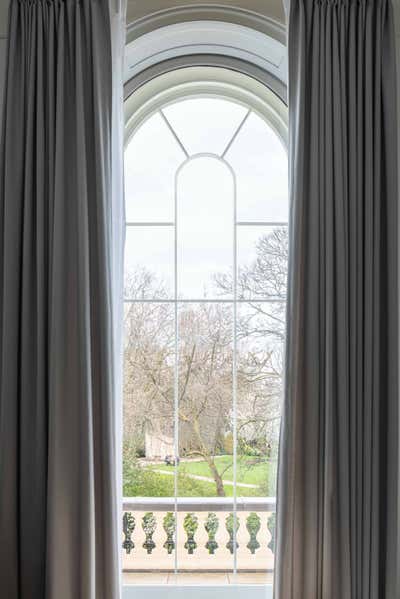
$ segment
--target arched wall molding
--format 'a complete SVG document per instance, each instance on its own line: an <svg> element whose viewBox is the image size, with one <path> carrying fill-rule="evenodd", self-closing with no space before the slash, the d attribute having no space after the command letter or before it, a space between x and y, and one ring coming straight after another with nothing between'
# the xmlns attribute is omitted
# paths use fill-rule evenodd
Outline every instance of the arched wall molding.
<svg viewBox="0 0 400 599"><path fill-rule="evenodd" d="M155 29L135 39L127 44L124 77L127 82L149 68L175 58L200 55L208 55L225 57L242 61L268 73L282 83L286 85L287 70L286 47L282 42L271 36L254 29L234 23L207 20L183 22Z"/></svg>
<svg viewBox="0 0 400 599"><path fill-rule="evenodd" d="M199 95L224 96L250 106L267 120L286 145L287 139L287 119L286 96L287 62L284 25L265 15L241 8L214 4L203 4L159 10L137 19L128 28L125 69L125 144L130 139L139 124L162 106L179 98ZM281 1L276 0L275 7ZM219 18L213 21L210 17Z"/></svg>
<svg viewBox="0 0 400 599"><path fill-rule="evenodd" d="M279 0L275 0L274 6L269 2L262 12L242 6L235 6L224 3L204 3L200 4L188 3L184 6L178 6L153 10L138 18L132 18L128 7L127 43L153 30L173 24L189 21L197 21L208 20L235 23L261 32L275 39L283 44L287 41L284 22L283 3ZM249 4L247 1L242 4Z"/></svg>
<svg viewBox="0 0 400 599"><path fill-rule="evenodd" d="M280 138L284 146L287 147L288 131L288 119L287 108L283 100L268 86L249 75L228 68L200 66L194 66L178 69L171 69L139 86L125 99L125 144L126 146L139 126L148 118L162 107L184 98L204 96L213 97L225 97L249 107L266 121L274 130Z"/></svg>
<svg viewBox="0 0 400 599"><path fill-rule="evenodd" d="M172 71L193 67L215 67L221 69L228 69L234 72L246 75L269 88L285 103L287 99L287 91L286 84L275 77L268 72L253 64L236 58L207 54L198 54L174 58L158 63L142 71L136 76L127 81L124 87L124 96L126 100L142 86L157 77Z"/></svg>

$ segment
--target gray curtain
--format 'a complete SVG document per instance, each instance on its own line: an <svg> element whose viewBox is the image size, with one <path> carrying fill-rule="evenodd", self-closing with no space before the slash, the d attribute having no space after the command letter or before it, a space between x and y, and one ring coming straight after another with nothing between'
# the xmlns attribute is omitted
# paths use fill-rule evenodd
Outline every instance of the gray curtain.
<svg viewBox="0 0 400 599"><path fill-rule="evenodd" d="M291 244L289 285L286 381L278 489L276 599L397 599L396 574L399 565L397 547L398 523L398 364L397 168L395 55L392 6L389 0L291 0L288 13L291 217L290 226Z"/></svg>
<svg viewBox="0 0 400 599"><path fill-rule="evenodd" d="M122 198L114 195L120 178L113 144L118 135L113 129L117 102L123 91L114 93L115 72L120 73L120 60L115 39L117 6L110 7L107 0L11 0L8 59L0 167L0 596L9 599L116 599L119 595L119 494L118 388L119 380L115 357L119 351L117 328L119 297L114 266L124 238L118 238ZM121 16L120 36L124 35Z"/></svg>

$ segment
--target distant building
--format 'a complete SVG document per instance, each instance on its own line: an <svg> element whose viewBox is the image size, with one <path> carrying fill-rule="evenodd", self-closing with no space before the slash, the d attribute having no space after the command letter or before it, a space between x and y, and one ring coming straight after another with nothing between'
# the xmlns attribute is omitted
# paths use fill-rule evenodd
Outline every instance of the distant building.
<svg viewBox="0 0 400 599"><path fill-rule="evenodd" d="M175 454L174 446L174 438L170 436L159 433L151 432L146 432L145 437L145 457L148 459L158 459L163 460L166 456Z"/></svg>

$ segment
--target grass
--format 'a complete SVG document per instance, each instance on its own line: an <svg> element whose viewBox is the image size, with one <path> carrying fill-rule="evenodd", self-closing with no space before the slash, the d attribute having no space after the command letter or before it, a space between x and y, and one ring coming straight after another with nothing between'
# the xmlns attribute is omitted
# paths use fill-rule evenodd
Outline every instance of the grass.
<svg viewBox="0 0 400 599"><path fill-rule="evenodd" d="M174 497L175 487L174 476L160 474L148 468L143 468L135 464L126 463L124 464L123 491L124 497ZM178 480L179 495L182 497L201 497L213 496L215 493L215 485L203 481L199 481L180 473Z"/></svg>
<svg viewBox="0 0 400 599"><path fill-rule="evenodd" d="M258 488L248 488L238 486L237 490L238 496L275 496L276 462L271 462L263 459L246 456L239 456L237 464L237 482L242 483L258 485ZM191 474L213 478L208 465L205 461L198 461L194 462L181 462L178 469L180 476L180 496L191 496L186 493L187 483L189 480L195 482L197 491L196 495L192 496L215 496L215 484L210 482L194 480L185 475ZM229 481L233 481L233 461L232 456L226 455L215 457L215 463L219 472L222 476L223 480ZM174 467L161 464L149 466L147 470L160 470L173 473ZM233 486L229 485L225 485L225 491L227 496L233 496ZM168 479L173 477L157 473L160 479ZM166 480L164 484L168 484Z"/></svg>

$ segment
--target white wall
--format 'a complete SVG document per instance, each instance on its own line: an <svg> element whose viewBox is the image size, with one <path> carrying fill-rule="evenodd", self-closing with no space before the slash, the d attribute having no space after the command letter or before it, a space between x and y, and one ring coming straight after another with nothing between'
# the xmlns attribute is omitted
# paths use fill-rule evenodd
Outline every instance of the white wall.
<svg viewBox="0 0 400 599"><path fill-rule="evenodd" d="M254 15L265 15L279 22L283 23L285 19L283 4L283 0L198 0L159 0L128 0L127 5L127 22L131 23L136 20L145 18L151 14L158 13L163 13L167 9L177 9L185 7L190 7L195 12L198 7L204 7L212 14L217 14L217 11L225 8L238 8Z"/></svg>

